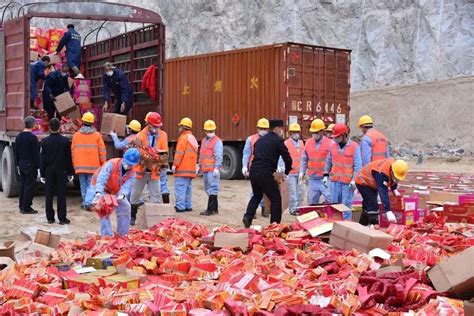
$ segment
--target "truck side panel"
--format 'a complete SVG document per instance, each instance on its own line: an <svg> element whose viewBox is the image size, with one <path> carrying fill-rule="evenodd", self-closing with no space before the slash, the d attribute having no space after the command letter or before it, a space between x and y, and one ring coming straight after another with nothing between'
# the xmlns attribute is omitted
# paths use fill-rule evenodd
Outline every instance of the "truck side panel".
<svg viewBox="0 0 474 316"><path fill-rule="evenodd" d="M4 41L5 63L5 109L0 115L0 127L2 131L21 131L23 128L23 120L25 116L26 110L29 106L28 98L29 84L28 76L29 56L27 55L26 44L28 40L29 32L27 31L28 27L28 20L24 17L4 22Z"/></svg>

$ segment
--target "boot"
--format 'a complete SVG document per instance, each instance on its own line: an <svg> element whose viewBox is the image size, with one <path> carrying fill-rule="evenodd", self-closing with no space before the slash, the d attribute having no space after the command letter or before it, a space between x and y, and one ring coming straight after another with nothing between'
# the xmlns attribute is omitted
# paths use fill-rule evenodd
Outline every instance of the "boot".
<svg viewBox="0 0 474 316"><path fill-rule="evenodd" d="M265 210L265 207L261 207L261 212L262 216L268 218L270 215L270 213Z"/></svg>
<svg viewBox="0 0 474 316"><path fill-rule="evenodd" d="M208 216L213 215L218 213L218 208L217 195L210 195L208 199L208 205L206 211L200 213L200 215Z"/></svg>
<svg viewBox="0 0 474 316"><path fill-rule="evenodd" d="M162 200L164 204L169 204L170 200L169 197L169 193L166 193L162 194Z"/></svg>
<svg viewBox="0 0 474 316"><path fill-rule="evenodd" d="M130 224L131 226L135 226L137 212L138 212L139 205L131 205L131 217Z"/></svg>

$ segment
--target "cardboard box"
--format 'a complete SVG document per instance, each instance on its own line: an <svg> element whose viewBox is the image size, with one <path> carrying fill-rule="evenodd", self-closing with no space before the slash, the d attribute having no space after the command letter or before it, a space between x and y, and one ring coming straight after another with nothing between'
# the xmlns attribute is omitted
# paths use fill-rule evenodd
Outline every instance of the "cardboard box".
<svg viewBox="0 0 474 316"><path fill-rule="evenodd" d="M123 137L126 135L125 130L126 130L126 126L127 116L113 113L103 113L102 117L101 128L100 130L102 134L104 134L108 135L111 131L115 131L116 132L118 136Z"/></svg>
<svg viewBox="0 0 474 316"><path fill-rule="evenodd" d="M69 92L65 92L55 97L56 101L55 100L55 105L57 110L61 116L67 115L68 113L73 111L77 108L75 103Z"/></svg>
<svg viewBox="0 0 474 316"><path fill-rule="evenodd" d="M319 217L334 220L352 220L352 210L343 204L320 204L316 205L306 206L298 208L298 211L300 215L310 212L314 211L318 213Z"/></svg>
<svg viewBox="0 0 474 316"><path fill-rule="evenodd" d="M416 211L411 210L409 211L392 211L395 216L397 220L397 224L402 225L412 225L416 222L415 219L415 213ZM390 223L387 218L385 213L381 209L380 214L379 222L380 226L384 228L389 226L391 224Z"/></svg>
<svg viewBox="0 0 474 316"><path fill-rule="evenodd" d="M442 292L446 292L453 294L462 299L471 299L474 295L474 245L464 251L451 257L445 259L428 271L428 276L437 291Z"/></svg>
<svg viewBox="0 0 474 316"><path fill-rule="evenodd" d="M318 213L315 210L310 212L299 216L298 215L296 219L299 225L305 229L313 238L320 235L331 231L333 227L333 223L324 218L320 218Z"/></svg>
<svg viewBox="0 0 474 316"><path fill-rule="evenodd" d="M465 316L474 315L474 301L464 301L464 314Z"/></svg>
<svg viewBox="0 0 474 316"><path fill-rule="evenodd" d="M141 208L137 214L137 219L136 224L139 229L148 229L159 223L167 218L176 216L176 213L173 204L151 203L145 203Z"/></svg>
<svg viewBox="0 0 474 316"><path fill-rule="evenodd" d="M50 64L54 65L55 64L61 64L62 62L61 57L57 54L48 54L50 55L46 55L50 58Z"/></svg>
<svg viewBox="0 0 474 316"><path fill-rule="evenodd" d="M112 255L110 254L104 254L104 255L93 257L87 258L86 262L86 266L93 267L97 270L101 270L105 269L109 266L112 266Z"/></svg>
<svg viewBox="0 0 474 316"><path fill-rule="evenodd" d="M15 241L5 241L1 247L0 245L0 257L7 257L13 260L17 260L15 258Z"/></svg>
<svg viewBox="0 0 474 316"><path fill-rule="evenodd" d="M245 251L248 249L248 233L234 233L220 232L216 232L214 236L214 247L219 248L229 247L232 248L239 248Z"/></svg>
<svg viewBox="0 0 474 316"><path fill-rule="evenodd" d="M367 253L374 248L379 248L384 249L392 242L393 238L392 236L383 232L349 221L339 221L334 223L330 238L329 243L337 248L350 250L350 249L354 248Z"/></svg>
<svg viewBox="0 0 474 316"><path fill-rule="evenodd" d="M454 222L467 223L474 224L474 204L443 204L443 215L447 217L447 222Z"/></svg>
<svg viewBox="0 0 474 316"><path fill-rule="evenodd" d="M35 243L55 249L57 248L60 242L61 237L58 235L53 234L50 232L42 230L38 230L35 237L34 242Z"/></svg>
<svg viewBox="0 0 474 316"><path fill-rule="evenodd" d="M33 62L37 62L35 61L39 60L39 55L37 51L31 50L30 53L30 61Z"/></svg>
<svg viewBox="0 0 474 316"><path fill-rule="evenodd" d="M77 92L90 92L91 90L91 80L87 79L75 79L74 82L74 91Z"/></svg>
<svg viewBox="0 0 474 316"><path fill-rule="evenodd" d="M289 202L288 183L287 181L283 181L284 174L275 172L273 175L275 179L279 185L281 197L282 213L286 212L288 210ZM264 195L264 203L265 213L270 214L270 201L267 196Z"/></svg>
<svg viewBox="0 0 474 316"><path fill-rule="evenodd" d="M120 284L121 287L129 290L136 289L138 289L140 285L140 278L138 277L119 274L120 275L115 275L108 277L105 278L106 282Z"/></svg>
<svg viewBox="0 0 474 316"><path fill-rule="evenodd" d="M91 103L91 92L89 91L83 92L79 91L75 91L74 94L74 99L76 103L81 104L86 104Z"/></svg>
<svg viewBox="0 0 474 316"><path fill-rule="evenodd" d="M1 257L0 255L0 271L4 271L4 272L8 271L14 266L15 262L14 260L9 257Z"/></svg>

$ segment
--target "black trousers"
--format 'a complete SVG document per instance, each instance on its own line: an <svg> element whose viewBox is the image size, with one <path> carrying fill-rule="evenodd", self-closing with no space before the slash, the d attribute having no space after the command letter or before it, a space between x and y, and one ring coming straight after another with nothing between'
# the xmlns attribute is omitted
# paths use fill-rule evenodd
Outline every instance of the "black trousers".
<svg viewBox="0 0 474 316"><path fill-rule="evenodd" d="M55 220L55 212L53 208L53 199L56 194L57 197L57 212L59 221L63 221L67 219L66 194L66 190L67 176L64 171L56 170L46 171L45 184L45 202L46 216L48 220Z"/></svg>
<svg viewBox="0 0 474 316"><path fill-rule="evenodd" d="M56 109L53 101L49 99L48 101L46 100L44 100L43 108L47 113L50 120L55 117Z"/></svg>
<svg viewBox="0 0 474 316"><path fill-rule="evenodd" d="M122 114L123 115L127 115L130 110L131 110L132 106L132 102L130 99L129 101L125 103L125 108L123 112L122 113L120 109L122 102L123 102L121 97L116 96L115 100L114 109L114 113Z"/></svg>
<svg viewBox="0 0 474 316"><path fill-rule="evenodd" d="M361 194L363 199L362 204L363 210L360 218L359 223L366 226L373 224L379 224L379 216L378 195L378 191L366 186L356 184L358 190Z"/></svg>
<svg viewBox="0 0 474 316"><path fill-rule="evenodd" d="M19 202L19 206L20 210L25 211L31 210L32 203L36 188L37 173L36 169L32 170L28 170L28 172L25 172L20 169L20 183Z"/></svg>
<svg viewBox="0 0 474 316"><path fill-rule="evenodd" d="M256 213L256 211L262 199L264 194L269 198L270 202L270 209L271 213L270 220L271 223L280 223L282 215L282 207L281 196L279 186L275 180L272 174L250 173L250 178L253 194L253 195L248 204L246 212L244 217L247 218L251 223Z"/></svg>

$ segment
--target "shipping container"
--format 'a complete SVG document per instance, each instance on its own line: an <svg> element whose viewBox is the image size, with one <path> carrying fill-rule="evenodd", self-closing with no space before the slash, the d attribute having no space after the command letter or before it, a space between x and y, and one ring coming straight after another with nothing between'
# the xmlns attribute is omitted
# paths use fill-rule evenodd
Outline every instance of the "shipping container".
<svg viewBox="0 0 474 316"><path fill-rule="evenodd" d="M310 124L313 119L320 118L327 124L338 122L348 124L350 107L349 102L350 78L350 50L295 43L277 44L166 60L165 65L164 102L164 117L170 141L176 141L178 136L177 123L184 117L189 117L193 120L194 130L198 137L203 135L202 127L205 120L212 119L217 123L217 134L224 140L224 163L221 175L225 179L240 177L242 150L246 138L256 132L256 123L261 117L283 119L287 125L296 122L302 125L303 135L307 138Z"/></svg>
<svg viewBox="0 0 474 316"><path fill-rule="evenodd" d="M14 1L0 10L2 17L0 24L0 153L1 160L0 175L0 187L8 197L16 196L18 185L13 147L16 135L23 129L23 119L30 113L29 90L30 42L30 27L33 19L66 19L70 21L82 20L101 21L100 27L94 29L91 33L85 34L79 29L84 43L86 39L97 39L88 45L83 45L82 62L81 69L84 76L92 81L92 103L97 106L103 105L102 92L103 63L110 60L127 75L133 87L133 107L128 119L137 119L143 122L144 117L148 111L162 111L163 72L165 51L165 27L158 13L132 6L113 3L96 2L92 3L84 2L31 3L23 6ZM141 79L146 70L151 65L157 66L157 80L158 96L157 100L152 100L140 89ZM100 30L107 29L106 23L125 23L125 30L132 25L134 29L101 41L97 41ZM109 142L107 148L109 156L117 154Z"/></svg>

